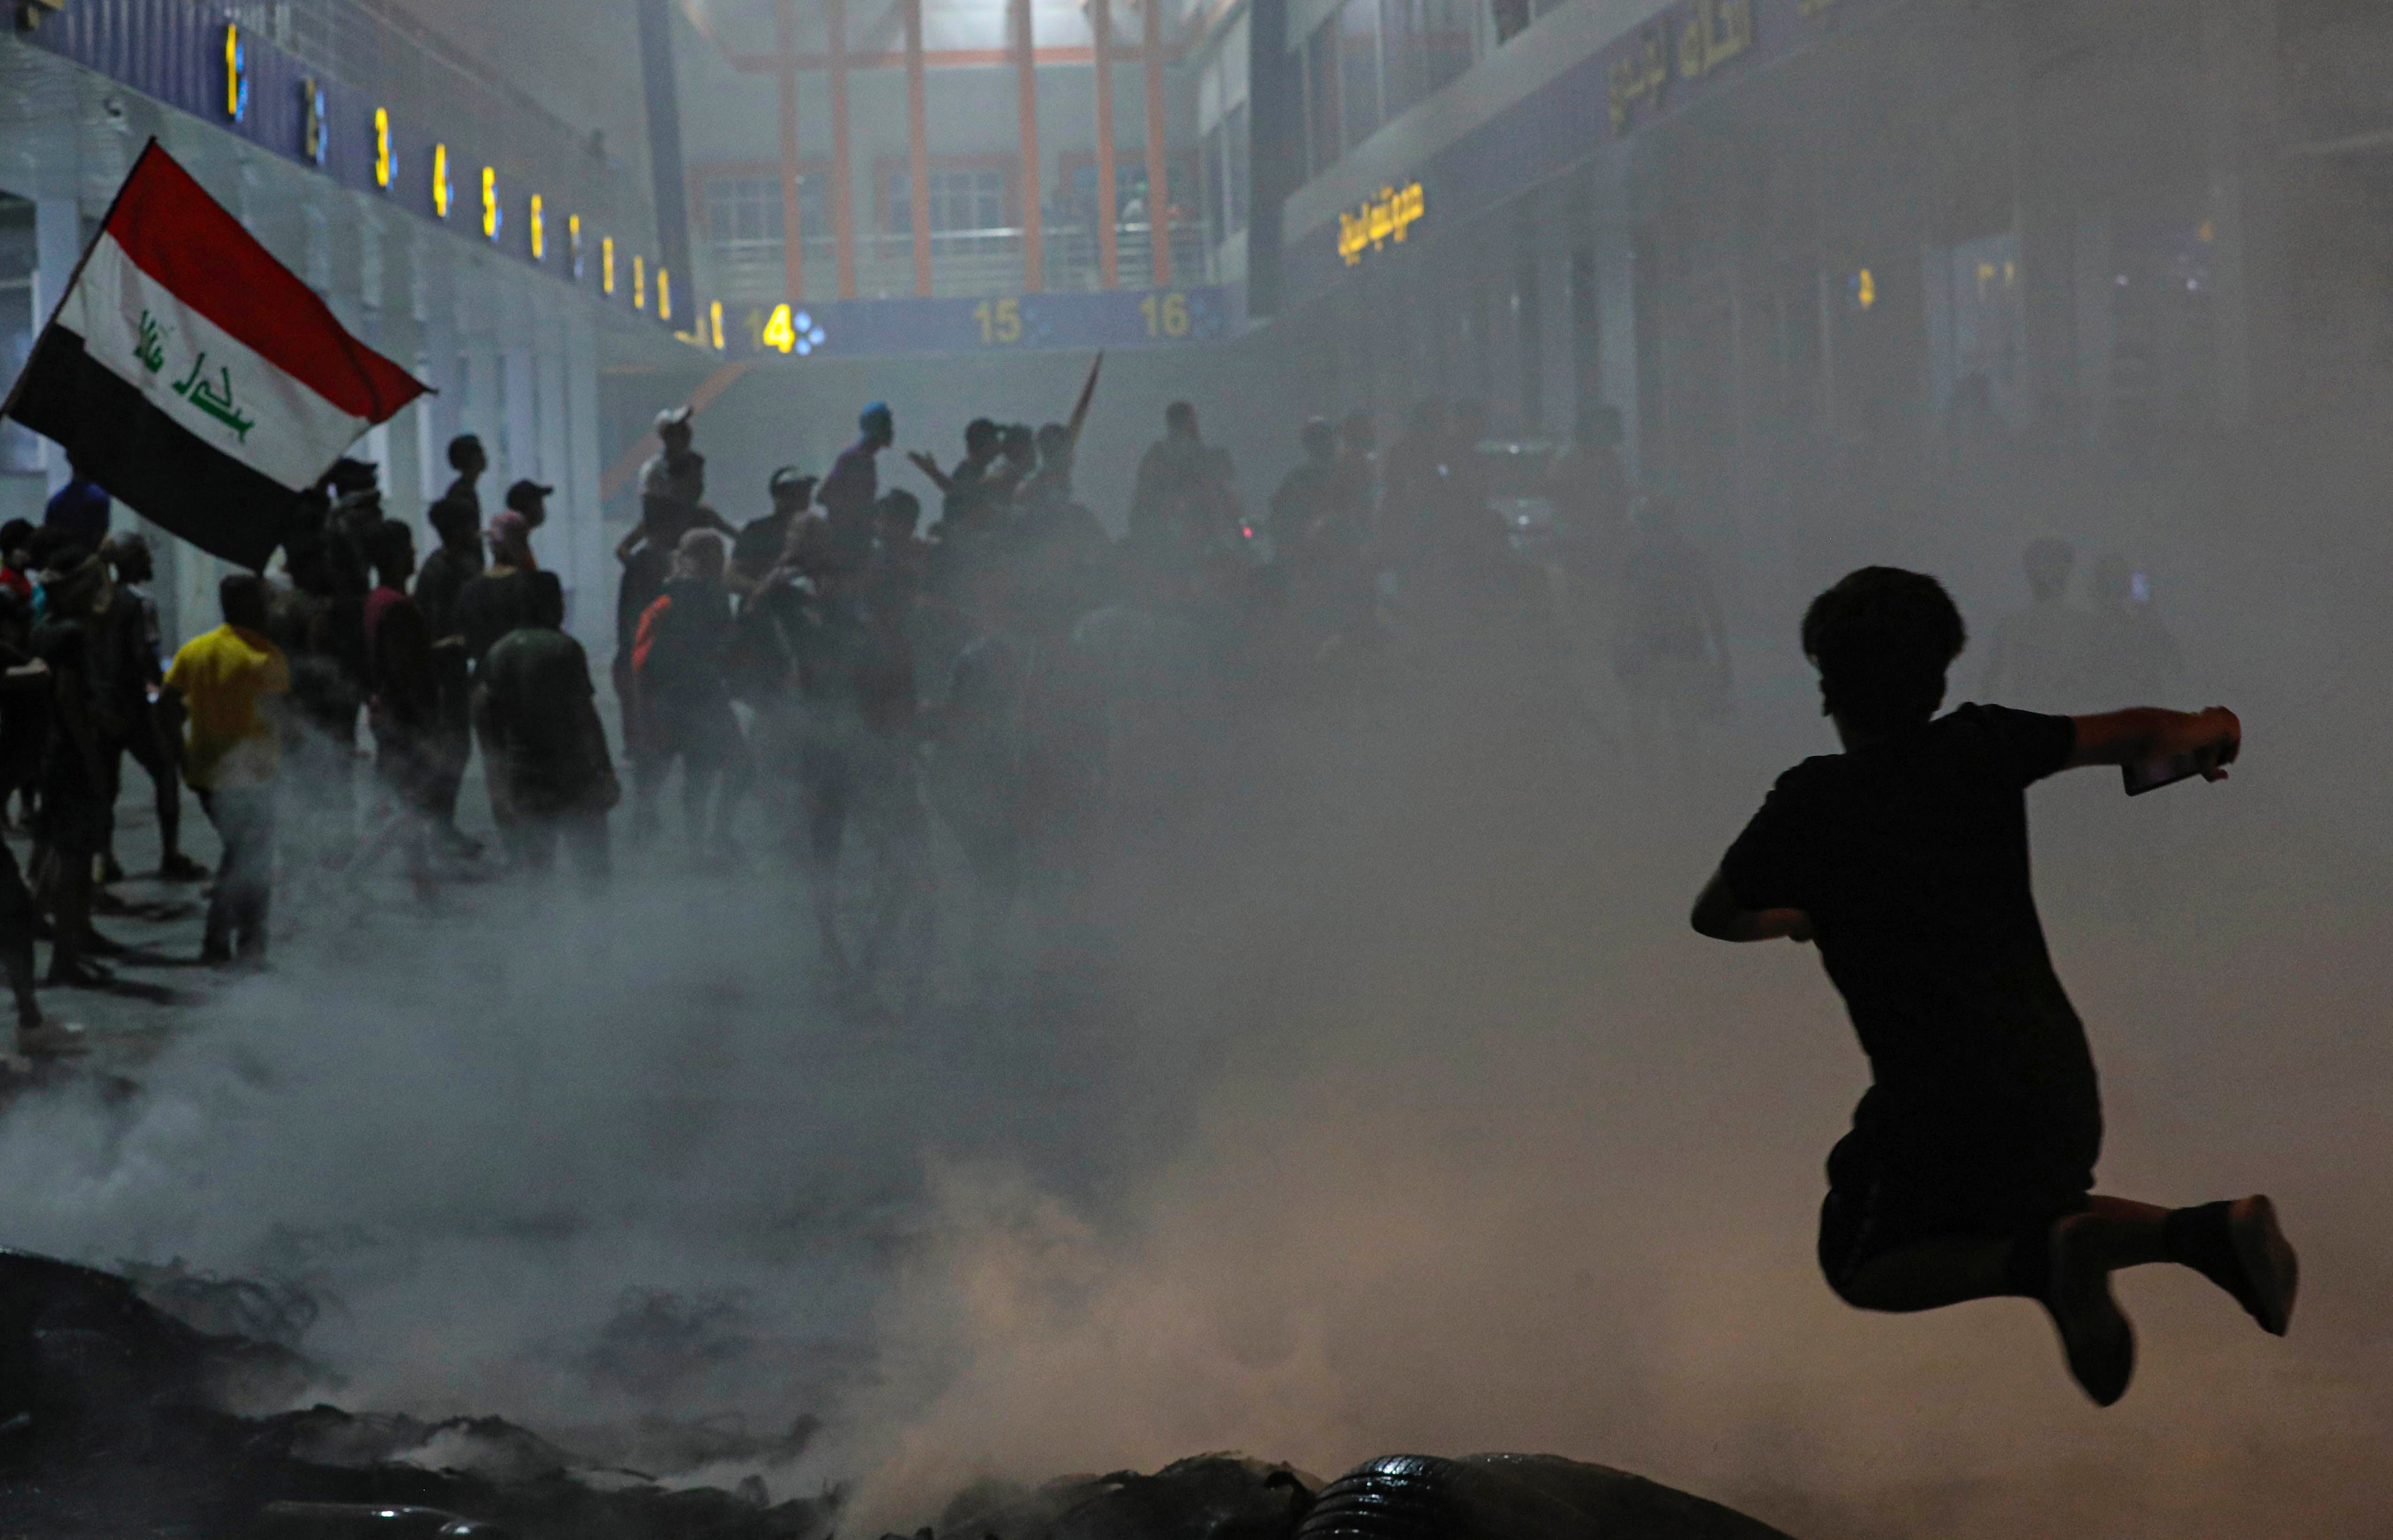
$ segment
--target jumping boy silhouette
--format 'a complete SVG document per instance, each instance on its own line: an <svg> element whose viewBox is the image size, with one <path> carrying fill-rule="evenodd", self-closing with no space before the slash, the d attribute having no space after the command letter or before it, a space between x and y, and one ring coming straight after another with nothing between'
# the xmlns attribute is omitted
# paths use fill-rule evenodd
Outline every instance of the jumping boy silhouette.
<svg viewBox="0 0 2393 1540"><path fill-rule="evenodd" d="M1863 568L1821 594L1804 616L1801 637L1845 752L1809 759L1783 775L1695 902L1693 927L1717 940L1816 942L1871 1062L1874 1082L1830 1156L1818 1252L1831 1288L1857 1308L1907 1312L2001 1295L2037 1299L2055 1320L2073 1376L2099 1405L2117 1402L2134 1372L2134 1335L2110 1291L2110 1272L2164 1260L2192 1267L2237 1299L2268 1332L2284 1334L2295 1297L2297 1264L2265 1195L2173 1210L2091 1192L2102 1128L2095 1071L2084 1029L2052 968L2031 892L2024 788L2062 769L2200 757L2204 779L2222 780L2240 746L2240 722L2223 706L2190 714L2145 707L2071 719L1971 703L1935 716L1966 634L1956 607L1935 579L1890 568Z"/></svg>

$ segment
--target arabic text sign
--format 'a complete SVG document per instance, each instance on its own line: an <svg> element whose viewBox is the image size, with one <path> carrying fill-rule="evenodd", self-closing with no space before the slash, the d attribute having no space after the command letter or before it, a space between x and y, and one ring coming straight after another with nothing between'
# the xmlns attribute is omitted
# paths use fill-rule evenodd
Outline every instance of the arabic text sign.
<svg viewBox="0 0 2393 1540"><path fill-rule="evenodd" d="M1639 102L1663 103L1673 81L1696 82L1752 48L1756 40L1754 0L1691 0L1681 12L1665 12L1637 33L1632 46L1621 48L1609 64L1607 77L1610 119L1615 134L1625 129Z"/></svg>
<svg viewBox="0 0 2393 1540"><path fill-rule="evenodd" d="M1403 242L1411 225L1422 217L1425 212L1425 196L1422 183L1416 179L1401 189L1386 188L1353 214L1339 213L1338 251L1346 266L1358 266L1366 251L1380 251L1388 241Z"/></svg>

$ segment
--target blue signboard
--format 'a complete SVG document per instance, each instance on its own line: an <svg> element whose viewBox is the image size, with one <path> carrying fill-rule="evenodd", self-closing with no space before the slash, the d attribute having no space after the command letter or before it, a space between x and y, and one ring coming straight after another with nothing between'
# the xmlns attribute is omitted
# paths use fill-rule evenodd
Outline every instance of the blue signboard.
<svg viewBox="0 0 2393 1540"><path fill-rule="evenodd" d="M875 299L752 307L725 318L724 343L731 352L767 357L999 355L1028 351L1123 350L1219 342L1236 335L1244 326L1242 285L1032 294L1001 297Z"/></svg>
<svg viewBox="0 0 2393 1540"><path fill-rule="evenodd" d="M438 124L413 115L414 102L386 102L310 68L214 7L185 0L81 0L56 15L37 11L24 40L360 192L379 199L629 308L636 298L654 319L665 320L646 282L605 284L594 257L604 242L621 247L627 280L636 232L613 226L621 180L597 167L561 133L546 143L508 137L503 150L481 141L471 114ZM692 318L676 313L670 323L687 327ZM688 275L673 275L686 297Z"/></svg>

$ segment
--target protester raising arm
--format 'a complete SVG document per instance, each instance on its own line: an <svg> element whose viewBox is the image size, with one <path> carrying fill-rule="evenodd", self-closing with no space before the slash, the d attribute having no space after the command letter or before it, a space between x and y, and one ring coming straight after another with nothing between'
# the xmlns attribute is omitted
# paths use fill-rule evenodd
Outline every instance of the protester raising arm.
<svg viewBox="0 0 2393 1540"><path fill-rule="evenodd" d="M2200 773L2206 781L2223 780L2240 750L2241 728L2236 713L2222 706L2213 706L2196 713L2145 707L2073 718L2075 744L2067 764L2071 768L2097 765L2140 765L2196 756L2207 762Z"/></svg>

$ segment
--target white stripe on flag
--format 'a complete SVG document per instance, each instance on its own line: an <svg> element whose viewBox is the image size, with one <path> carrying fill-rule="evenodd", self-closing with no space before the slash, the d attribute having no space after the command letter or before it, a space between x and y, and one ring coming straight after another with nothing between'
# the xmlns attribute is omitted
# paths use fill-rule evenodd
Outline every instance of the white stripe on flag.
<svg viewBox="0 0 2393 1540"><path fill-rule="evenodd" d="M212 447L295 491L312 484L370 425L366 419L350 415L272 365L224 330L191 309L132 262L111 235L102 232L59 320L82 336L88 359L133 384L162 411Z"/></svg>

